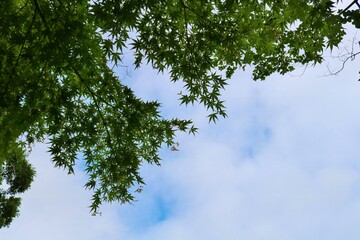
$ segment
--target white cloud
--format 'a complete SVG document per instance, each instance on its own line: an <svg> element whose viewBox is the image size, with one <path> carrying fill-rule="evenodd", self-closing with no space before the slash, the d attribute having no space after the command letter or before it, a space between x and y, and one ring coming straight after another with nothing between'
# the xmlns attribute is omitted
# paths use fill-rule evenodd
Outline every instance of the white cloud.
<svg viewBox="0 0 360 240"><path fill-rule="evenodd" d="M317 69L308 71L302 78L271 80L267 82L234 81L227 92L229 119L223 120L215 126L201 125L202 129L196 139L182 139L181 151L175 161L167 162L164 166L167 182L155 181L150 184L170 185L176 195L179 212L165 221L154 225L141 234L135 234L134 239L317 239L321 238L332 239L346 238L355 240L360 233L356 225L359 219L360 177L358 158L360 154L358 147L360 143L359 107L357 103L359 89L355 73L351 76L346 74L343 78L316 78ZM255 148L254 154L246 156L246 148Z"/></svg>

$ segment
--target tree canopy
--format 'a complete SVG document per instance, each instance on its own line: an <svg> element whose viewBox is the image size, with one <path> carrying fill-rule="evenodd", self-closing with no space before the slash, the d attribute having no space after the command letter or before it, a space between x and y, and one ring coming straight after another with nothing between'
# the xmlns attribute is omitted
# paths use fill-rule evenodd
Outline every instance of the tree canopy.
<svg viewBox="0 0 360 240"><path fill-rule="evenodd" d="M134 67L147 63L160 72L169 72L170 82L182 81L185 87L180 100L183 104L198 102L210 110L209 121L216 121L219 116L226 116L224 103L221 99L220 92L237 69L244 69L249 66L253 67L253 78L263 80L274 72L284 74L293 70L295 64L321 63L324 50L338 46L345 34L343 24L350 23L359 28L360 11L352 8L337 11L336 6L339 1L316 0L131 0L1 0L0 5L0 179L4 186L0 191L0 227L8 226L17 214L20 203L20 194L29 188L36 172L26 158L34 142L49 140L49 153L55 166L64 168L71 174L80 153L85 161L85 171L89 177L85 187L93 191L90 208L95 213L104 201L125 203L134 200L132 189L140 189L145 182L139 173L139 167L144 163L160 165L158 151L162 146L174 146L176 131L195 133L196 129L190 120L174 118L168 120L159 114L160 103L153 101L144 101L136 96L130 88L122 83L108 64L119 64L123 59L124 49L130 50L135 58Z"/></svg>

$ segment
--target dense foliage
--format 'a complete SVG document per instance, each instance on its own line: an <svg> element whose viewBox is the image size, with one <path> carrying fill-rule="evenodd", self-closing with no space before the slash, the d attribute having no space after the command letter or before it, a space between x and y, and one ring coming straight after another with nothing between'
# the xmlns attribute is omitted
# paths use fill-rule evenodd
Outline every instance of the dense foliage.
<svg viewBox="0 0 360 240"><path fill-rule="evenodd" d="M344 35L343 24L350 22L359 28L359 10L348 10L340 12L334 9L337 2L326 0L238 0L156 0L1 0L0 6L0 182L5 183L0 193L0 227L9 225L18 212L20 201L19 195L30 187L35 171L27 161L26 155L34 142L49 139L49 151L55 166L66 168L70 174L80 153L83 157L89 179L85 187L94 191L90 208L95 213L103 201L118 201L125 203L133 200L133 194L129 189L140 189L144 183L138 168L144 163L159 164L158 149L165 145L174 146L176 131L196 132L190 120L166 119L159 115L160 104L154 101L146 102L136 97L130 88L124 85L109 66L109 61L117 65L122 59L125 48L131 49L135 57L134 65L138 68L144 60L160 72L169 71L171 81L183 81L185 88L180 101L185 104L199 102L211 111L209 118L213 122L220 116L226 116L220 93L236 69L254 66L253 78L262 80L274 72L285 73L293 70L295 63L321 63L324 49L336 47Z"/></svg>

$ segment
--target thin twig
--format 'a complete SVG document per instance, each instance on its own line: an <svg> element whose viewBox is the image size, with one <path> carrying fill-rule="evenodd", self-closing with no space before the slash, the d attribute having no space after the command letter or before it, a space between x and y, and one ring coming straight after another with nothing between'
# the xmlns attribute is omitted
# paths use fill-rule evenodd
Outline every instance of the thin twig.
<svg viewBox="0 0 360 240"><path fill-rule="evenodd" d="M107 123L100 109L100 106L97 100L96 95L97 97L96 93L94 93L92 89L87 85L85 81L77 70L73 67L71 67L75 73L79 78L82 83L83 83L90 93L94 102L98 112L102 121L107 134L108 140L108 144L109 144L111 149L113 149L111 138L111 135L108 129Z"/></svg>
<svg viewBox="0 0 360 240"><path fill-rule="evenodd" d="M185 4L183 0L181 0L183 6L189 10L202 19L209 23L211 23L211 21L205 17L201 15L193 9Z"/></svg>
<svg viewBox="0 0 360 240"><path fill-rule="evenodd" d="M342 67L338 70L336 72L332 72L328 66L327 65L328 70L330 73L330 74L326 76L332 75L336 75L342 71L345 67L346 62L349 60L353 61L354 60L356 56L360 54L360 52L356 52L358 53L354 53L349 56L344 60L342 61L343 63L342 62Z"/></svg>

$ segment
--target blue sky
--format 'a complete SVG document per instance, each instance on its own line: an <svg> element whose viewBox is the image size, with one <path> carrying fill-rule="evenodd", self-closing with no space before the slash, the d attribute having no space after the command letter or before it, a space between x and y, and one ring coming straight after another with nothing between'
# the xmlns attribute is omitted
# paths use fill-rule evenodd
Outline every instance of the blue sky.
<svg viewBox="0 0 360 240"><path fill-rule="evenodd" d="M162 167L144 165L142 172L147 184L133 205L106 204L101 208L102 216L90 216L88 207L91 193L82 188L87 178L79 170L75 176L69 176L66 172L52 167L45 145L38 144L29 158L37 169L37 176L31 190L24 194L20 217L15 220L11 227L0 231L0 239L56 240L101 239L113 240L124 239L186 239L190 240L207 239L295 240L342 239L354 240L360 237L360 147L360 106L359 59L348 63L339 76L327 76L327 64L307 69L302 76L293 76L302 73L302 66L294 73L283 76L275 75L264 81L252 82L251 71L239 72L231 79L223 97L226 102L228 118L222 119L216 124L209 124L202 106L179 106L178 93L181 89L181 83L169 83L167 75L159 75L150 68L145 66L131 73L123 80L145 99L159 101L163 104L162 111L167 116L176 116L193 119L200 131L196 136L180 134L178 138L180 151L174 152L164 148L161 152ZM342 64L328 57L332 69ZM354 32L349 32L349 39L354 36Z"/></svg>

